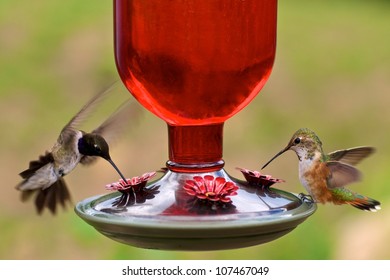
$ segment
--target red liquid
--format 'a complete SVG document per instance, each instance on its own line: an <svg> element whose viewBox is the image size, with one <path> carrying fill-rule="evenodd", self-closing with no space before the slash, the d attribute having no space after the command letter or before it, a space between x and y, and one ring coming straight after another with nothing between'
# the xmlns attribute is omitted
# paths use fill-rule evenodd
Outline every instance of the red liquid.
<svg viewBox="0 0 390 280"><path fill-rule="evenodd" d="M205 172L217 170L223 167L222 152L223 122L246 106L258 93L265 83L270 74L274 59L276 43L276 22L277 0L114 0L115 8L115 46L116 62L119 74L127 87L143 106L167 122L169 126L169 160L167 164L169 169L178 172Z"/></svg>
<svg viewBox="0 0 390 280"><path fill-rule="evenodd" d="M142 105L171 125L201 125L222 123L247 105L258 93L265 83L270 74L274 59L276 43L276 22L277 0L115 0L115 45L116 61L119 73L126 86Z"/></svg>

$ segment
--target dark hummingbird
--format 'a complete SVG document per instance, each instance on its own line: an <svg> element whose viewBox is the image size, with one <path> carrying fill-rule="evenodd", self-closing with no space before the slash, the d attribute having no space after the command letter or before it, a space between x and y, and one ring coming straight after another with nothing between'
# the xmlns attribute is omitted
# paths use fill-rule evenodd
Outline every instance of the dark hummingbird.
<svg viewBox="0 0 390 280"><path fill-rule="evenodd" d="M76 128L91 112L96 106L107 94L110 90L106 90L99 93L89 100L85 106L65 125L53 147L37 160L31 161L28 168L19 174L24 180L15 187L22 192L21 199L25 201L35 194L35 205L39 215L46 207L55 215L59 203L64 208L71 199L69 191L63 177L68 174L80 163L83 165L89 165L99 158L103 158L111 164L125 182L126 179L110 157L108 142L120 132L124 129L124 124L126 120L135 118L139 111L132 105L134 103L127 101L114 113L98 127L89 133Z"/></svg>
<svg viewBox="0 0 390 280"><path fill-rule="evenodd" d="M293 150L297 154L299 161L299 178L301 183L305 188L314 202L319 203L333 203L337 205L345 204L349 204L361 210L374 211L380 210L380 202L347 189L345 186L361 179L361 173L353 166L374 152L375 149L371 147L359 147L337 151L327 154L323 153L322 143L316 134L307 128L303 128L295 132L285 148L278 153L261 168L263 169L272 161L280 155L289 150Z"/></svg>

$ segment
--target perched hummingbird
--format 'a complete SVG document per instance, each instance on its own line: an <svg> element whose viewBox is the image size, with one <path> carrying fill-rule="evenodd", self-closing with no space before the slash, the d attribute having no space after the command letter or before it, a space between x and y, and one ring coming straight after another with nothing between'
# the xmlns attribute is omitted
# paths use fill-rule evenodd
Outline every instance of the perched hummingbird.
<svg viewBox="0 0 390 280"><path fill-rule="evenodd" d="M128 118L134 118L138 112L133 106L128 106L135 103L126 102L113 114L104 122L90 133L85 132L76 128L87 116L102 98L106 96L110 89L97 94L64 126L54 146L36 161L30 161L29 168L18 174L24 179L16 188L22 192L21 199L25 201L35 194L35 205L39 215L46 207L54 214L56 213L57 205L61 204L64 209L67 202L70 202L70 194L63 177L68 174L80 163L84 165L88 165L94 162L99 157L103 158L109 162L115 169L123 180L126 181L126 179L112 160L109 153L109 147L108 142L123 129L124 123Z"/></svg>
<svg viewBox="0 0 390 280"><path fill-rule="evenodd" d="M375 151L373 147L359 147L343 150L339 150L325 155L322 148L322 143L316 134L312 131L306 128L302 128L295 132L285 148L278 153L262 167L263 170L270 162L288 150L293 150L297 154L299 161L299 178L301 183L305 188L314 202L323 203L331 202L337 205L345 204L349 204L361 210L375 211L380 209L380 202L368 197L359 194L345 188L346 185L360 180L362 174L352 165L355 165Z"/></svg>

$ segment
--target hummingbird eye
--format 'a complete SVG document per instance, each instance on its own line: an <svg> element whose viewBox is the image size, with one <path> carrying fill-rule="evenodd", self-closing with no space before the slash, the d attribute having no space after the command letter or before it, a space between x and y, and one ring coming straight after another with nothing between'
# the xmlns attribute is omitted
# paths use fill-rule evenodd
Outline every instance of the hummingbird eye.
<svg viewBox="0 0 390 280"><path fill-rule="evenodd" d="M100 152L101 150L100 146L96 144L94 144L94 147L96 151Z"/></svg>
<svg viewBox="0 0 390 280"><path fill-rule="evenodd" d="M294 144L298 144L302 141L301 140L299 137L294 140Z"/></svg>

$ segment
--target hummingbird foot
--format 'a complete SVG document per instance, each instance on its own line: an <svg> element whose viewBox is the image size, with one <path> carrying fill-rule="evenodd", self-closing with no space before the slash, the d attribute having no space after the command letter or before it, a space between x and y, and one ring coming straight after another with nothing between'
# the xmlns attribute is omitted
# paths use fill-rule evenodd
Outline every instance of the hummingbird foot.
<svg viewBox="0 0 390 280"><path fill-rule="evenodd" d="M309 195L307 194L301 193L297 196L304 202L311 203L315 203L314 199Z"/></svg>

